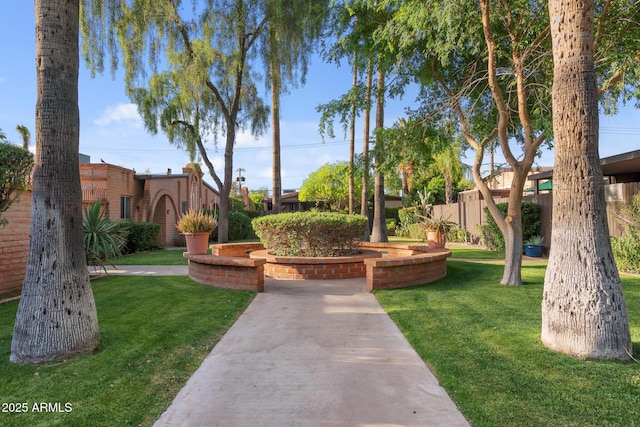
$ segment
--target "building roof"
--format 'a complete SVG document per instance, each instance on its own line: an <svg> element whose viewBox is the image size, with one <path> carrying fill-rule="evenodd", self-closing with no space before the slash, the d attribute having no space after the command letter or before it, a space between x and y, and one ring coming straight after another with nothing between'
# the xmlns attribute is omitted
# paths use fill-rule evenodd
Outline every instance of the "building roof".
<svg viewBox="0 0 640 427"><path fill-rule="evenodd" d="M608 176L630 173L636 173L640 172L640 150L636 150L629 152L620 154L604 158L601 159L601 163L603 175ZM553 168L551 170L529 175L528 180L535 180L552 179L553 175Z"/></svg>

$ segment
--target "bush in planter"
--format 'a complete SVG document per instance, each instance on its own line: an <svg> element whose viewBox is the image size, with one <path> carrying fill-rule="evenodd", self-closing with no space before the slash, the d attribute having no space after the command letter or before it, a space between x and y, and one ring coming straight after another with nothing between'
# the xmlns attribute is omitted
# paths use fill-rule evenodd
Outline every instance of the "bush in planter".
<svg viewBox="0 0 640 427"><path fill-rule="evenodd" d="M446 216L443 214L439 217L435 217L431 216L424 218L421 224L424 228L429 247L434 247L439 248L444 246L446 242L446 234L459 225L449 219L451 215Z"/></svg>
<svg viewBox="0 0 640 427"><path fill-rule="evenodd" d="M190 210L182 215L179 219L176 228L182 233L201 233L205 232L210 233L217 227L217 221L215 217L204 211L198 211Z"/></svg>
<svg viewBox="0 0 640 427"><path fill-rule="evenodd" d="M544 247L543 243L544 241L544 237L537 235L533 235L528 239L524 241L524 251L527 256L536 257L542 257L544 251Z"/></svg>
<svg viewBox="0 0 640 427"><path fill-rule="evenodd" d="M209 214L204 211L198 211L190 210L182 215L179 219L176 228L184 235L186 242L187 252L193 254L206 254L208 250L208 242L212 231L217 228L217 220L214 216Z"/></svg>
<svg viewBox="0 0 640 427"><path fill-rule="evenodd" d="M322 212L298 212L264 216L252 221L253 228L267 250L273 254L283 256L343 256L355 253L358 243L364 234L368 220L365 216Z"/></svg>

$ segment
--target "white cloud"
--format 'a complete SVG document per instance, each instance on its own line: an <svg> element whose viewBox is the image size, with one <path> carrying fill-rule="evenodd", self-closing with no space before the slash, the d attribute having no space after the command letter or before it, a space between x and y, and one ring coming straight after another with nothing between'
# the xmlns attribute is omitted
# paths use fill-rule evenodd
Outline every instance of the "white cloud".
<svg viewBox="0 0 640 427"><path fill-rule="evenodd" d="M94 120L94 123L99 126L105 127L113 124L116 125L121 125L130 128L141 128L143 125L142 119L138 113L137 108L135 104L127 103L129 104L120 104L113 106L107 106L98 119Z"/></svg>
<svg viewBox="0 0 640 427"><path fill-rule="evenodd" d="M271 143L268 135L263 135L257 138L253 136L247 131L244 131L236 133L236 142L235 146L241 148L249 148L268 147ZM224 142L224 137L220 139Z"/></svg>
<svg viewBox="0 0 640 427"><path fill-rule="evenodd" d="M255 175L259 178L263 179L268 180L272 178L272 173L273 169L270 167L266 168L263 168ZM281 178L283 174L284 175L282 168L281 169Z"/></svg>

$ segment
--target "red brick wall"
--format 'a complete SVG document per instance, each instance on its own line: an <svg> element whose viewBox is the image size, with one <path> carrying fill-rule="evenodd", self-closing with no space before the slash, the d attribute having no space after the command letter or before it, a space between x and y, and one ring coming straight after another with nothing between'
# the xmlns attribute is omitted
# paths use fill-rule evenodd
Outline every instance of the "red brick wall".
<svg viewBox="0 0 640 427"><path fill-rule="evenodd" d="M429 283L447 276L447 265L446 258L451 255L449 250L443 250L439 252L431 254L425 253L411 257L396 258L368 259L364 261L366 265L367 290L388 289L392 289Z"/></svg>
<svg viewBox="0 0 640 427"><path fill-rule="evenodd" d="M28 256L30 229L31 207L31 191L26 191L21 195L19 200L14 203L4 215L9 222L4 228L0 230L0 294L6 293L21 287L24 279Z"/></svg>
<svg viewBox="0 0 640 427"><path fill-rule="evenodd" d="M240 290L247 290L257 292L264 292L264 277L265 273L264 268L265 261L262 259L257 259L211 256L213 255L191 254L185 253L184 255L189 261L188 273L190 278L199 283L216 287Z"/></svg>

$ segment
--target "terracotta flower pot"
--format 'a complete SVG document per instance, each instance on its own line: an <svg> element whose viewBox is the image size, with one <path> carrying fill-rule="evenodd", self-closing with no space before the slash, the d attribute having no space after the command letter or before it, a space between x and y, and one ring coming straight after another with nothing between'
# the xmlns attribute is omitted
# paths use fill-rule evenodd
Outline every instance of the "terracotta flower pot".
<svg viewBox="0 0 640 427"><path fill-rule="evenodd" d="M210 232L199 232L197 233L182 233L185 238L187 248L187 252L191 254L207 254L208 250L208 243Z"/></svg>
<svg viewBox="0 0 640 427"><path fill-rule="evenodd" d="M427 239L428 247L433 248L444 248L446 243L446 235L441 232L429 230L427 233Z"/></svg>

